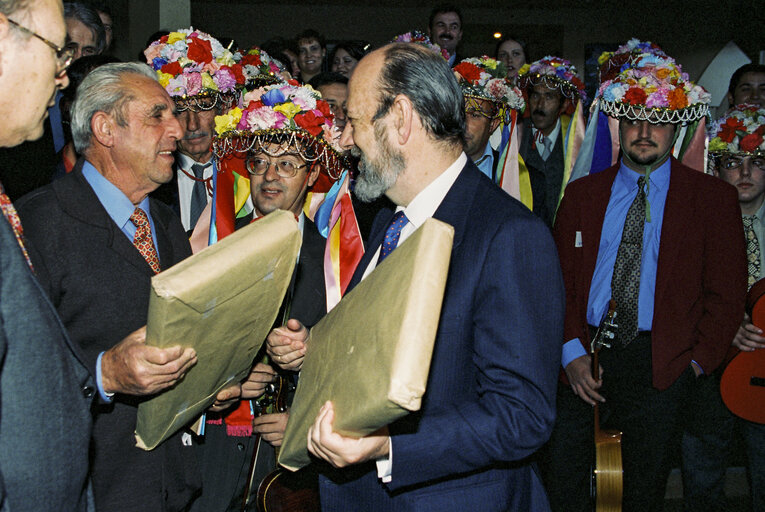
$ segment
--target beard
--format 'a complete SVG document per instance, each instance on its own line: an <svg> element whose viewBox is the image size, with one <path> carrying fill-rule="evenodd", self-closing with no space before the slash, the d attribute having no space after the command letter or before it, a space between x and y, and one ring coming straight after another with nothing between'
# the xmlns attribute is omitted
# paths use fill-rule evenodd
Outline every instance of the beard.
<svg viewBox="0 0 765 512"><path fill-rule="evenodd" d="M385 128L381 125L375 124L374 130L375 136L375 141L378 151L378 156L373 159L364 154L358 147L353 147L351 151L352 155L360 158L358 167L359 174L355 184L354 193L362 202L371 202L383 195L387 190L395 184L400 174L406 167L406 162L401 152L394 151L385 137Z"/></svg>
<svg viewBox="0 0 765 512"><path fill-rule="evenodd" d="M644 166L651 166L656 163L661 156L658 152L650 154L644 156L629 147L625 149L625 153L628 155L631 160L637 164ZM658 149L658 145L648 140L653 146L653 147ZM636 142L647 142L642 140Z"/></svg>

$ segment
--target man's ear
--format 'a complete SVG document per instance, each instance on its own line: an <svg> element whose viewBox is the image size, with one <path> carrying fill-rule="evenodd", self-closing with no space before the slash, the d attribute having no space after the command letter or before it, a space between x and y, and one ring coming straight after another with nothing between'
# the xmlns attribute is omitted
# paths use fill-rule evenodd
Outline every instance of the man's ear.
<svg viewBox="0 0 765 512"><path fill-rule="evenodd" d="M314 165L309 173L307 181L307 188L312 187L317 180L322 167L319 163L318 165Z"/></svg>
<svg viewBox="0 0 765 512"><path fill-rule="evenodd" d="M400 94L394 99L391 109L391 119L397 136L397 140L400 145L404 145L408 141L412 131L412 127L413 117L415 114L412 102L407 96Z"/></svg>
<svg viewBox="0 0 765 512"><path fill-rule="evenodd" d="M729 107L734 107L734 96L729 91L726 95L726 98L728 102Z"/></svg>
<svg viewBox="0 0 765 512"><path fill-rule="evenodd" d="M571 99L564 97L558 114L559 117L568 111L573 105Z"/></svg>
<svg viewBox="0 0 765 512"><path fill-rule="evenodd" d="M91 129L94 139L103 146L108 147L112 147L114 144L114 140L116 124L111 116L105 112L101 111L97 111L91 119Z"/></svg>
<svg viewBox="0 0 765 512"><path fill-rule="evenodd" d="M489 133L493 133L498 127L500 123L501 119L497 117L491 120L490 129Z"/></svg>
<svg viewBox="0 0 765 512"><path fill-rule="evenodd" d="M8 21L8 17L1 13L0 14L0 52L6 52L11 51L9 46L10 38L13 34L9 33L12 27ZM0 59L0 76L3 72L2 63L2 59Z"/></svg>

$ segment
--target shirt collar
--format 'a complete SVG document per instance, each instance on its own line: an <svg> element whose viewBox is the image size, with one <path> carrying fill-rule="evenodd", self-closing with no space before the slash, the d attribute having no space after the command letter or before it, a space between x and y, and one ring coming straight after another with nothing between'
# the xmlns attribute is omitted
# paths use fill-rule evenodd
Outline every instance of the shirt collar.
<svg viewBox="0 0 765 512"><path fill-rule="evenodd" d="M83 166L82 172L84 177L94 191L100 202L117 226L122 229L129 220L136 207L123 192L97 171L93 165L86 160ZM147 195L138 205L150 217L149 199Z"/></svg>
<svg viewBox="0 0 765 512"><path fill-rule="evenodd" d="M765 217L765 202L763 202L763 203L756 213L755 212L755 216L761 223Z"/></svg>
<svg viewBox="0 0 765 512"><path fill-rule="evenodd" d="M649 194L652 192L662 192L668 190L670 176L671 164L671 158L667 158L667 160L660 166L652 171L649 176L650 187L649 188ZM622 159L620 162L620 167L618 171L617 178L622 186L628 189L637 188L637 181L639 177L643 175L627 167Z"/></svg>
<svg viewBox="0 0 765 512"><path fill-rule="evenodd" d="M425 221L433 215L456 180L460 172L467 162L467 156L463 151L458 158L442 173L415 196L408 206L404 207L399 206L396 211L404 211L407 218L415 229L422 225Z"/></svg>
<svg viewBox="0 0 765 512"><path fill-rule="evenodd" d="M547 137L553 142L553 148L560 132L561 128L561 124L560 117L558 117L554 128L551 132ZM532 135L535 139L537 136L541 136L544 134L536 135L541 131L532 125Z"/></svg>
<svg viewBox="0 0 765 512"><path fill-rule="evenodd" d="M192 158L178 151L176 153L176 157L180 164L183 169L190 170L194 164L198 164L206 166L212 165L213 161L212 158L205 163L198 162Z"/></svg>
<svg viewBox="0 0 765 512"><path fill-rule="evenodd" d="M487 143L487 144L484 151L482 155L475 163L478 165L483 162L488 158L493 168L493 161L494 159L493 150L490 143Z"/></svg>

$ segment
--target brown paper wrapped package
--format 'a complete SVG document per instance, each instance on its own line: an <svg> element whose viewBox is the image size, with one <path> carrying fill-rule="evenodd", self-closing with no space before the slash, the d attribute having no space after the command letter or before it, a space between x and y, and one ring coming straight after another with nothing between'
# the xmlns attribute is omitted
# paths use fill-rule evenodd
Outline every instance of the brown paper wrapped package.
<svg viewBox="0 0 765 512"><path fill-rule="evenodd" d="M282 448L279 455L279 463L292 471L310 464L306 443L307 433L323 403L331 399L335 409L334 430L345 435L360 437L370 433L419 408L425 391L449 265L453 236L453 227L434 219L428 219L421 227L396 249L365 279L342 299L339 304L312 329Z"/></svg>
<svg viewBox="0 0 765 512"><path fill-rule="evenodd" d="M244 379L275 320L291 279L302 239L293 214L282 211L277 211L241 229L153 278L147 325L147 344L163 347L178 345L194 347L199 360L176 386L155 396L139 405L136 428L137 446L150 451L183 426L197 419L213 402L218 392L232 383Z"/></svg>

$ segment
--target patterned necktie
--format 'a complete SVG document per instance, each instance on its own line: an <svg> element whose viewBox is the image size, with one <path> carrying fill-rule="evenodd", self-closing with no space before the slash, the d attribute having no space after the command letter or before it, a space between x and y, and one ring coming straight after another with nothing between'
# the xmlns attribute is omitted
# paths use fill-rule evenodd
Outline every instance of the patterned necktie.
<svg viewBox="0 0 765 512"><path fill-rule="evenodd" d="M403 210L395 213L389 226L386 231L383 243L381 247L380 253L377 264L379 265L397 246L399 241L401 232L404 226L409 222Z"/></svg>
<svg viewBox="0 0 765 512"><path fill-rule="evenodd" d="M213 164L211 162L206 164L193 164L192 169L194 176L196 179L192 191L190 206L190 225L192 229L196 224L202 212L207 204L207 196L206 183L204 179L204 173L206 168Z"/></svg>
<svg viewBox="0 0 765 512"><path fill-rule="evenodd" d="M24 243L23 230L19 216L8 195L5 193L4 188L0 182L0 208L3 214L10 224L14 233L15 237L28 264L30 269L34 270L33 266Z"/></svg>
<svg viewBox="0 0 765 512"><path fill-rule="evenodd" d="M760 258L761 256L759 242L757 235L754 228L754 221L756 217L746 215L742 217L744 228L747 252L748 270L748 288L760 279Z"/></svg>
<svg viewBox="0 0 765 512"><path fill-rule="evenodd" d="M136 227L136 231L133 240L133 244L139 251L156 275L161 271L158 256L155 248L153 242L150 223L146 214L142 209L136 208L130 219Z"/></svg>
<svg viewBox="0 0 765 512"><path fill-rule="evenodd" d="M646 198L644 188L645 179L642 175L638 180L638 192L627 213L624 225L621 241L617 252L611 284L612 290L612 298L617 302L617 338L621 345L625 346L636 338L638 331L638 306L643 235L646 213Z"/></svg>

